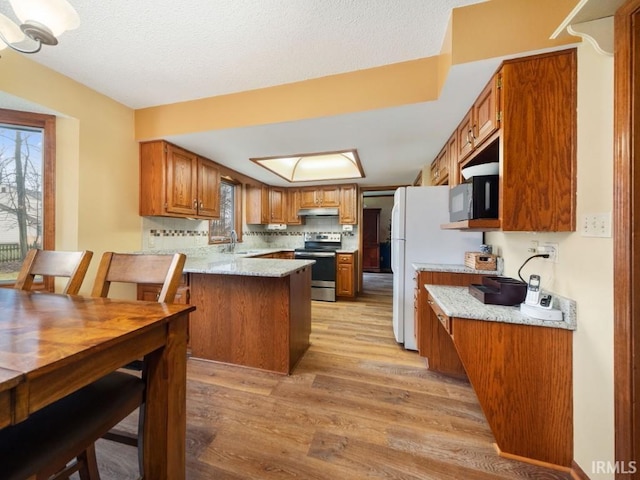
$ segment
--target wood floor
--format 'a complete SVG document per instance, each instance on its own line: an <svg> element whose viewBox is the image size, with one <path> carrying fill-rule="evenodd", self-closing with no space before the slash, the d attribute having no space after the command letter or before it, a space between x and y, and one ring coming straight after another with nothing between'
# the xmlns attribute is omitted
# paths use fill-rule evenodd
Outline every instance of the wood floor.
<svg viewBox="0 0 640 480"><path fill-rule="evenodd" d="M289 479L306 480L343 480L373 478L413 480L570 479L568 474L498 457L492 445L493 438L473 391L467 383L432 374L425 369L424 362L415 352L407 352L394 341L391 323L391 274L366 274L363 294L354 302L313 302L312 345L290 377L189 359L188 366L187 478L191 480ZM102 477L106 480L136 479L136 456L133 448L100 441L97 448Z"/></svg>

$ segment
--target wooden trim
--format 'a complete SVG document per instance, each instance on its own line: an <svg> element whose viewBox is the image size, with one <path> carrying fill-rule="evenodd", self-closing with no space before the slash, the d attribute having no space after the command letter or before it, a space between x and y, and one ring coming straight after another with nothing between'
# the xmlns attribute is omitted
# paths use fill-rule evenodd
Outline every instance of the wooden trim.
<svg viewBox="0 0 640 480"><path fill-rule="evenodd" d="M571 475L572 479L575 480L591 480L588 476L580 466L574 461L572 462Z"/></svg>
<svg viewBox="0 0 640 480"><path fill-rule="evenodd" d="M495 442L493 445L498 455L504 458L510 459L526 463L532 464L538 466L568 473L571 472L571 468L555 464L534 459L501 451L501 450Z"/></svg>
<svg viewBox="0 0 640 480"><path fill-rule="evenodd" d="M55 250L55 201L56 193L55 189L56 139L56 116L4 109L0 109L0 123L42 128L45 147L43 153L43 221L42 244L44 250ZM54 291L55 278L47 277L44 281L46 291Z"/></svg>
<svg viewBox="0 0 640 480"><path fill-rule="evenodd" d="M636 61L640 32L637 25L640 0L627 0L615 14L614 83L614 282L614 385L615 419L615 460L623 464L640 458L638 437L640 429L637 400L635 392L640 383L639 364L637 352L640 336L634 324L640 321L640 301L634 293L640 273L639 244L640 217L635 215L634 206L639 201L640 189L636 190L635 185L640 178L637 172L640 159L636 158L636 144L640 138L633 133L640 127L640 113L634 100L639 97L638 65ZM618 480L633 478L632 474L620 472L614 477Z"/></svg>

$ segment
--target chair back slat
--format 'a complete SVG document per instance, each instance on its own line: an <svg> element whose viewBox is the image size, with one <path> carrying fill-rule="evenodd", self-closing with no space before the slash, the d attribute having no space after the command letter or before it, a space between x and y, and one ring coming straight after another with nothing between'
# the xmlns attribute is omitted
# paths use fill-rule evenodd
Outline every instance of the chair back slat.
<svg viewBox="0 0 640 480"><path fill-rule="evenodd" d="M157 301L173 303L177 290L181 282L182 272L186 258L184 254L163 255L159 254L123 254L111 252L106 252L103 256L97 272L92 294L95 297L107 297L111 283L158 284L163 285Z"/></svg>
<svg viewBox="0 0 640 480"><path fill-rule="evenodd" d="M39 275L57 277L65 277L69 279L63 291L66 294L77 294L81 286L89 266L93 253L90 251L60 251L31 249L27 252L17 279L13 288L24 290L31 290L35 276Z"/></svg>

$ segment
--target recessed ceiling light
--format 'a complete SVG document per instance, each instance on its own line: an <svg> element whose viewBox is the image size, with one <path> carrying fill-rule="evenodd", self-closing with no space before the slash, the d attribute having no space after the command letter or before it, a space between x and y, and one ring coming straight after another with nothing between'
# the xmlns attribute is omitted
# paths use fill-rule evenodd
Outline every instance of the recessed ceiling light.
<svg viewBox="0 0 640 480"><path fill-rule="evenodd" d="M299 182L363 178L364 174L356 150L293 155L282 157L251 158L252 161L289 182Z"/></svg>

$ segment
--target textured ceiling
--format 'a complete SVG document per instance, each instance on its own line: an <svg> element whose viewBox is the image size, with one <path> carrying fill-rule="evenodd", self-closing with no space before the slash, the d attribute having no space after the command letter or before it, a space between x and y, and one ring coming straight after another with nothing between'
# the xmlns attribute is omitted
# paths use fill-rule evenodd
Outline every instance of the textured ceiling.
<svg viewBox="0 0 640 480"><path fill-rule="evenodd" d="M44 48L34 59L132 108L139 108L271 86L425 57L439 53L452 7L476 3L480 0L179 0L112 0L96 2L70 0L80 16L80 28L62 35L59 46ZM7 0L0 0L0 10L12 16Z"/></svg>
<svg viewBox="0 0 640 480"><path fill-rule="evenodd" d="M70 1L80 15L81 25L77 30L65 33L56 47L47 47L30 58L70 77L132 108L159 105L288 83L436 55L440 52L446 27L453 8L475 3L482 0L179 0L113 0L98 2ZM269 184L282 185L285 181L248 161L249 157L258 157L357 148L366 176L361 185L392 185L412 182L422 166L431 161L498 64L496 60L452 68L442 97L436 102L294 122L180 135L167 139ZM19 108L20 100L0 93L0 107ZM7 0L0 0L0 12L13 16Z"/></svg>

